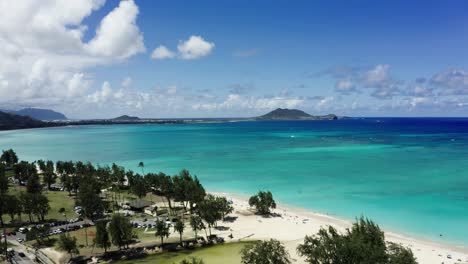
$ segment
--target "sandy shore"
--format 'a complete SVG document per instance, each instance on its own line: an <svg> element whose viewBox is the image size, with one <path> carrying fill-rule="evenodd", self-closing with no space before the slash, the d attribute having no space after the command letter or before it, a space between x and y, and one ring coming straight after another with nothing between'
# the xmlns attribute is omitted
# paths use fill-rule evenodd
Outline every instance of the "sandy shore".
<svg viewBox="0 0 468 264"><path fill-rule="evenodd" d="M225 196L233 201L234 213L230 215L238 218L231 223L229 222L220 223L220 225L229 228L226 230L221 230L216 233L227 235L232 234L235 240L241 239L245 240L250 239L266 239L273 238L282 241L290 252L293 263L305 263L303 259L297 255L296 250L297 245L302 243L305 235L311 235L317 233L320 227L324 227L331 225L341 232L351 226L351 222L326 215L312 212L307 210L278 205L280 206L272 211L282 216L265 218L254 214L248 205L247 198L225 193L214 193L212 194ZM411 248L419 263L422 264L437 264L468 263L468 248L452 246L414 238L400 234L389 232L385 232L386 240L392 242Z"/></svg>

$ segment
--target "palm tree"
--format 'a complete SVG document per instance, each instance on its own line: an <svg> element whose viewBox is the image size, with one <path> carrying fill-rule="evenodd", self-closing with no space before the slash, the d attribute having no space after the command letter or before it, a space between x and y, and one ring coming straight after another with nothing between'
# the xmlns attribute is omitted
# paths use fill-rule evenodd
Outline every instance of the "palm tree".
<svg viewBox="0 0 468 264"><path fill-rule="evenodd" d="M144 176L145 175L144 172L144 162L140 161L138 165L138 168L139 166L142 170L142 175Z"/></svg>
<svg viewBox="0 0 468 264"><path fill-rule="evenodd" d="M180 243L182 246L182 237L185 227L185 226L184 222L179 219L175 224L174 227L174 231L178 232L180 236Z"/></svg>
<svg viewBox="0 0 468 264"><path fill-rule="evenodd" d="M170 233L169 232L169 226L163 221L158 220L156 223L156 229L155 236L161 238L161 248L163 247L164 237L168 237Z"/></svg>

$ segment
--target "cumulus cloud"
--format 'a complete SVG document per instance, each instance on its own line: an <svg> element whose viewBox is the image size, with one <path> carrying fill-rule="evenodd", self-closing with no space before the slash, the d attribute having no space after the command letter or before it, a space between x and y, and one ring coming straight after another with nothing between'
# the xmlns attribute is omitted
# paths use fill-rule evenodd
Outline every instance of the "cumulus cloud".
<svg viewBox="0 0 468 264"><path fill-rule="evenodd" d="M289 98L276 96L274 97L266 97L244 96L237 94L229 94L226 99L220 102L210 103L197 103L192 105L193 110L209 110L213 111L220 110L254 110L255 112L262 111L272 110L278 108L296 108L304 104L304 100L297 98Z"/></svg>
<svg viewBox="0 0 468 264"><path fill-rule="evenodd" d="M181 58L184 59L195 59L209 55L214 48L215 44L211 42L205 41L201 36L197 36L193 35L188 40L180 42L177 47L178 50Z"/></svg>
<svg viewBox="0 0 468 264"><path fill-rule="evenodd" d="M210 54L215 47L215 43L207 41L200 36L192 35L187 40L183 41L179 41L177 48L177 53L172 51L165 46L161 45L153 50L151 57L152 59L159 60L176 58L185 60L189 60L198 59L206 56Z"/></svg>
<svg viewBox="0 0 468 264"><path fill-rule="evenodd" d="M113 10L104 16L95 34L88 43L84 41L83 37L88 28L83 21L95 11L104 6L105 0L84 0L78 1L56 0L35 1L31 0L0 1L0 42L3 46L0 50L0 103L7 105L28 106L49 106L54 104L71 105L86 96L94 80L85 72L88 68L120 61L145 50L143 42L143 36L135 22L138 14L138 8L132 0L124 0Z"/></svg>
<svg viewBox="0 0 468 264"><path fill-rule="evenodd" d="M339 80L335 85L335 91L343 94L347 95L354 92L358 92L357 91L356 87L352 81L347 79L342 79L344 80Z"/></svg>
<svg viewBox="0 0 468 264"><path fill-rule="evenodd" d="M138 53L145 51L145 46L143 42L143 36L136 24L136 19L139 12L138 8L133 0L120 1L120 5L104 17L99 26L93 39L85 45L85 48L91 52L92 54L120 58L127 58Z"/></svg>
<svg viewBox="0 0 468 264"><path fill-rule="evenodd" d="M161 45L161 46L158 47L154 49L151 55L151 58L157 60L168 59L173 58L177 55L175 53L170 50L166 47Z"/></svg>
<svg viewBox="0 0 468 264"><path fill-rule="evenodd" d="M450 69L438 73L433 76L430 81L432 85L436 86L439 90L442 95L468 95L468 71L460 69Z"/></svg>

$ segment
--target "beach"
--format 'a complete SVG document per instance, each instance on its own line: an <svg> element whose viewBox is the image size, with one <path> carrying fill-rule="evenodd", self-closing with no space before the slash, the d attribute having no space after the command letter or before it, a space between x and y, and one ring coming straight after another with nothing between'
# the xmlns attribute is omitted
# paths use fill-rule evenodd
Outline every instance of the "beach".
<svg viewBox="0 0 468 264"><path fill-rule="evenodd" d="M230 216L238 218L232 222L226 221L218 224L228 229L215 232L226 237L231 234L233 235L232 241L244 240L267 239L273 238L282 241L290 253L292 261L297 264L306 263L304 259L296 254L296 246L303 242L305 235L309 235L316 234L321 227L326 227L330 225L342 232L351 226L353 222L303 209L290 207L280 204L271 212L278 215L276 216L266 217L255 214L248 204L247 198L231 194L214 192L213 195L225 196L233 202L234 211ZM438 243L391 232L385 232L386 241L400 244L411 249L419 264L441 264L468 263L468 249L464 247L460 247Z"/></svg>

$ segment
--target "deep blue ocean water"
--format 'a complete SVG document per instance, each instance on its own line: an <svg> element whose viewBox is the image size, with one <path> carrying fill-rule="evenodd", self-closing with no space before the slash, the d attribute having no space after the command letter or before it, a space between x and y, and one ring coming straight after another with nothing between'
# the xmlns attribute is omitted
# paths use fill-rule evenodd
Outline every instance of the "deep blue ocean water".
<svg viewBox="0 0 468 264"><path fill-rule="evenodd" d="M366 118L331 121L274 121L217 123L173 125L133 125L85 126L9 131L0 133L0 149L14 148L22 159L80 160L103 164L115 162L137 171L139 162L144 161L146 171L162 171L174 174L184 167L197 175L208 189L247 195L261 189L271 190L278 202L310 209L349 219L362 215L371 218L387 229L435 240L441 240L468 246L468 118Z"/></svg>

